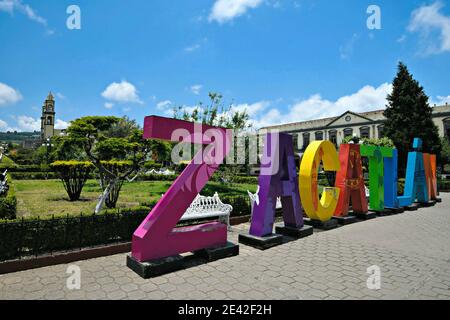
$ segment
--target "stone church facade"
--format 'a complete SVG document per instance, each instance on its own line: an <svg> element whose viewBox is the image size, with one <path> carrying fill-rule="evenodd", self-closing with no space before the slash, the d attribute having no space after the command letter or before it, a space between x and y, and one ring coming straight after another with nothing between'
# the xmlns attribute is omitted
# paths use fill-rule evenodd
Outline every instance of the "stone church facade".
<svg viewBox="0 0 450 320"><path fill-rule="evenodd" d="M370 112L358 113L348 111L340 116L336 117L286 124L277 125L260 129L258 133L262 135L269 130L278 130L281 132L292 134L294 138L295 151L301 153L306 149L310 142L317 140L329 140L334 143L337 147L342 143L345 137L350 136L355 136L371 138L383 138L383 125L386 119L383 114L384 109ZM450 141L450 105L446 104L441 106L433 106L433 121L439 129L439 133L441 137L447 137Z"/></svg>
<svg viewBox="0 0 450 320"><path fill-rule="evenodd" d="M63 135L66 131L64 130L55 129L55 101L54 97L50 91L47 97L42 108L41 125L41 140L44 141L51 138L55 136Z"/></svg>

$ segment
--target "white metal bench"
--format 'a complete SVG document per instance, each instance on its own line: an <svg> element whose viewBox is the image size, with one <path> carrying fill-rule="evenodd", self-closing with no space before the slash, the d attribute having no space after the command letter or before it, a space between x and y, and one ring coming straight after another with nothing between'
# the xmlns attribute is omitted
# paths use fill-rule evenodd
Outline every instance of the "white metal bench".
<svg viewBox="0 0 450 320"><path fill-rule="evenodd" d="M7 170L5 170L4 173L0 174L0 195L3 194L5 194L8 190L9 188L8 183Z"/></svg>
<svg viewBox="0 0 450 320"><path fill-rule="evenodd" d="M181 221L193 220L198 219L214 217L219 217L219 221L220 221L228 226L228 229L230 229L230 215L233 209L231 205L222 203L217 192L211 197L207 197L198 195L184 214L180 220Z"/></svg>
<svg viewBox="0 0 450 320"><path fill-rule="evenodd" d="M255 202L257 204L259 204L259 194L260 188L259 185L255 194L253 194L249 191L247 191L251 202L251 215L253 215L254 206ZM282 206L281 197L277 197L277 200L276 209L282 209Z"/></svg>

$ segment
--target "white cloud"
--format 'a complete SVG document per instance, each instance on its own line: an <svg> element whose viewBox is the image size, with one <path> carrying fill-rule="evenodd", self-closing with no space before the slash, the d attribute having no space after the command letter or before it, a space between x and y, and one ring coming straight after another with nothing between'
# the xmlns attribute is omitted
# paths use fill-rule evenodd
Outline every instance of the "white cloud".
<svg viewBox="0 0 450 320"><path fill-rule="evenodd" d="M105 102L107 103L104 103L104 107L107 109L112 109L114 106L114 104L109 102Z"/></svg>
<svg viewBox="0 0 450 320"><path fill-rule="evenodd" d="M24 3L20 0L0 0L0 11L4 11L13 14L15 10L25 15L31 20L43 25L47 27L47 20L41 16L37 14L37 12L27 4Z"/></svg>
<svg viewBox="0 0 450 320"><path fill-rule="evenodd" d="M119 83L114 82L109 85L102 94L105 99L116 102L125 103L134 103L143 104L138 95L138 91L134 85L126 81L123 81Z"/></svg>
<svg viewBox="0 0 450 320"><path fill-rule="evenodd" d="M413 32L418 32L421 39L421 45L423 48L422 54L435 54L450 51L450 17L443 15L440 11L443 5L440 1L438 1L430 5L424 5L413 11L410 23L408 27L408 31ZM439 39L439 42L436 38L436 35Z"/></svg>
<svg viewBox="0 0 450 320"><path fill-rule="evenodd" d="M158 102L156 106L158 110L162 110L166 109L172 105L172 102L169 100L163 100L165 101Z"/></svg>
<svg viewBox="0 0 450 320"><path fill-rule="evenodd" d="M429 104L432 106L436 105L437 106L445 105L446 103L449 104L450 104L450 95L446 96L437 96L437 100L431 99L430 100Z"/></svg>
<svg viewBox="0 0 450 320"><path fill-rule="evenodd" d="M184 48L184 51L190 53L199 50L202 46L208 42L208 38L204 37L204 38L197 42L191 45Z"/></svg>
<svg viewBox="0 0 450 320"><path fill-rule="evenodd" d="M201 45L200 47L200 44L194 44L194 45L186 47L184 50L184 51L188 52L192 52L197 50L200 49Z"/></svg>
<svg viewBox="0 0 450 320"><path fill-rule="evenodd" d="M62 93L58 92L57 91L56 95L59 99L63 100L67 99L66 98Z"/></svg>
<svg viewBox="0 0 450 320"><path fill-rule="evenodd" d="M8 123L1 119L0 120L0 131L9 131L7 130L8 128Z"/></svg>
<svg viewBox="0 0 450 320"><path fill-rule="evenodd" d="M0 82L0 106L16 103L22 99L20 92L9 86L5 84Z"/></svg>
<svg viewBox="0 0 450 320"><path fill-rule="evenodd" d="M12 1L7 0L4 0L0 1L0 11L4 11L9 13L12 14L14 10L14 2Z"/></svg>
<svg viewBox="0 0 450 320"><path fill-rule="evenodd" d="M344 45L340 46L339 50L340 54L340 58L344 60L349 58L353 55L355 43L359 39L359 35L357 34L353 34L352 38L347 41Z"/></svg>
<svg viewBox="0 0 450 320"><path fill-rule="evenodd" d="M12 116L10 117L16 121L16 127L10 127L8 123L0 119L0 131L7 132L5 131L15 132L13 131L22 132L27 132L40 131L41 127L41 122L40 118L35 118L28 116L22 115L20 116ZM60 119L57 119L55 123L55 129L67 129L70 123Z"/></svg>
<svg viewBox="0 0 450 320"><path fill-rule="evenodd" d="M61 119L57 119L55 123L55 129L67 129L69 127L70 123L62 120Z"/></svg>
<svg viewBox="0 0 450 320"><path fill-rule="evenodd" d="M246 103L242 104L232 105L231 110L233 112L241 112L246 111L250 118L258 115L258 113L264 111L267 107L271 106L269 101L261 101L251 104Z"/></svg>
<svg viewBox="0 0 450 320"><path fill-rule="evenodd" d="M256 8L263 3L263 0L216 0L213 6L209 17L209 21L216 21L221 24L232 20L237 17L241 16L246 13L250 9Z"/></svg>
<svg viewBox="0 0 450 320"><path fill-rule="evenodd" d="M325 99L319 94L313 95L307 99L299 101L288 107L285 112L281 112L279 108L273 108L269 110L262 107L263 113L258 113L251 117L255 128L257 128L284 123L288 123L318 119L337 116L349 110L356 112L363 112L384 109L387 103L386 98L388 94L392 92L392 84L384 83L377 88L367 85L362 88L353 94L341 97L335 101Z"/></svg>
<svg viewBox="0 0 450 320"><path fill-rule="evenodd" d="M397 40L398 43L402 43L406 41L407 37L407 36L403 34L403 35L400 36Z"/></svg>
<svg viewBox="0 0 450 320"><path fill-rule="evenodd" d="M34 119L33 117L25 116L18 116L16 120L19 130L17 131L40 131L41 128L41 124L39 119Z"/></svg>
<svg viewBox="0 0 450 320"><path fill-rule="evenodd" d="M203 85L202 85L196 84L198 85L192 85L190 88L191 92L196 95L199 95L201 90L203 87Z"/></svg>

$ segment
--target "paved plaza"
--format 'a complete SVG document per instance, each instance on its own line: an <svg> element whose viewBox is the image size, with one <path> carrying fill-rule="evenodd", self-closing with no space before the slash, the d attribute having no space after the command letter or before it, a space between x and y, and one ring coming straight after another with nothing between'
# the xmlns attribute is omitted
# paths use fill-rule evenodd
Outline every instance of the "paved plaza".
<svg viewBox="0 0 450 320"><path fill-rule="evenodd" d="M309 238L289 242L265 252L241 245L239 256L196 266L177 272L147 280L142 279L125 266L126 255L122 254L73 263L81 268L81 290L68 291L66 283L69 276L66 272L69 265L61 265L4 275L0 275L0 299L450 299L450 194L442 194L443 202L433 207L358 223L330 231L316 233ZM381 290L368 290L367 281L370 276L366 270L372 266L379 266L381 273ZM249 229L248 223L233 228L229 239L237 243L238 233Z"/></svg>

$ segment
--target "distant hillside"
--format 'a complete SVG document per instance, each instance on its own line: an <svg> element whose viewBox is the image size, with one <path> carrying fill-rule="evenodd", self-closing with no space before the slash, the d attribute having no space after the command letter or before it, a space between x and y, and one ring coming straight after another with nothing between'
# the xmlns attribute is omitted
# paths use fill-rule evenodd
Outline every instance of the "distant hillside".
<svg viewBox="0 0 450 320"><path fill-rule="evenodd" d="M25 140L32 139L39 139L41 133L37 132L0 132L0 142L4 142L8 143L9 142L14 142L19 143Z"/></svg>

